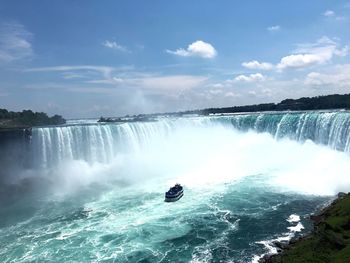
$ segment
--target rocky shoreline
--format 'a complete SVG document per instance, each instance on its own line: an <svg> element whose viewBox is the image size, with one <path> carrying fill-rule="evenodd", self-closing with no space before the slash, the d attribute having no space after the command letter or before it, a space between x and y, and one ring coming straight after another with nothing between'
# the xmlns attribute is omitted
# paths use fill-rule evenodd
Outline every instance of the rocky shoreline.
<svg viewBox="0 0 350 263"><path fill-rule="evenodd" d="M310 218L313 222L314 226L313 230L309 233L303 236L297 238L293 238L288 242L273 242L278 252L277 254L267 254L258 261L261 263L294 262L350 262L350 193L346 194L341 192L331 204L322 209L319 213L310 216Z"/></svg>

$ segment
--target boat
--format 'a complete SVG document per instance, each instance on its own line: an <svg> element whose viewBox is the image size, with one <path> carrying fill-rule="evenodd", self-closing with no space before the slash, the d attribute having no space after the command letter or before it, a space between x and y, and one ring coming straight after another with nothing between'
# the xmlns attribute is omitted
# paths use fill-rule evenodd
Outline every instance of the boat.
<svg viewBox="0 0 350 263"><path fill-rule="evenodd" d="M175 184L175 186L171 187L165 194L165 202L174 202L180 199L183 195L183 187L179 184Z"/></svg>

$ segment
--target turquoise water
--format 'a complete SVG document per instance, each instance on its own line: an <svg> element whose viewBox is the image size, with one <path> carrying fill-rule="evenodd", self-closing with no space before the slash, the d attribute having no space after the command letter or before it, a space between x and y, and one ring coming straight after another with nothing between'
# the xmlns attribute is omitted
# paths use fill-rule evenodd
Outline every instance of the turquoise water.
<svg viewBox="0 0 350 263"><path fill-rule="evenodd" d="M350 187L348 172L350 168L349 155L315 143L310 140L296 141L289 138L277 138L272 134L253 131L241 132L223 122L209 121L198 118L194 120L180 120L133 124L118 130L107 125L69 128L44 128L33 134L33 146L40 164L22 168L10 185L2 186L0 193L0 262L255 262L264 254L277 251L271 244L276 240L287 240L311 229L308 216L330 201L338 191L347 191ZM184 185L184 196L177 203L164 203L164 192L176 182ZM113 131L121 132L116 137Z"/></svg>
<svg viewBox="0 0 350 263"><path fill-rule="evenodd" d="M307 216L329 199L329 197L311 196L292 193L281 193L263 183L265 175L259 175L246 178L234 184L229 183L211 188L185 189L185 196L179 201L171 204L163 202L163 190L117 186L88 189L65 198L31 197L35 200L19 200L15 206L11 205L3 210L1 216L6 213L6 223L2 224L0 232L1 251L0 258L2 262L166 262L227 262L231 260L235 262L251 262L255 256L266 253L270 250L264 243L283 237L289 238L294 232L287 228L296 226L297 222L291 223L286 220L292 215L299 215L303 226L310 230Z"/></svg>

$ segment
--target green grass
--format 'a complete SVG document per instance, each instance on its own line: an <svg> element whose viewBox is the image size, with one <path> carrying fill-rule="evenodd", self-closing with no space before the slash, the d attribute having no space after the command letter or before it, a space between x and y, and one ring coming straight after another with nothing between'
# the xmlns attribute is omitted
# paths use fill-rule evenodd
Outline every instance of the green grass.
<svg viewBox="0 0 350 263"><path fill-rule="evenodd" d="M286 263L303 262L311 262L328 263L333 262L338 263L343 263L350 262L350 195L348 195L333 204L322 212L323 219L316 226L316 231L309 237L302 240L291 246L291 248L283 252L280 262Z"/></svg>

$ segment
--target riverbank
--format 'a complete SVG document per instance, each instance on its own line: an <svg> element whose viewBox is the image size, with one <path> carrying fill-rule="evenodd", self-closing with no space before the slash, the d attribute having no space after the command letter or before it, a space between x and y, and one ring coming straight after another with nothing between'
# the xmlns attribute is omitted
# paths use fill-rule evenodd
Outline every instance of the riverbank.
<svg viewBox="0 0 350 263"><path fill-rule="evenodd" d="M317 214L310 217L314 224L314 228L311 233L297 240L292 240L287 244L275 244L279 248L281 252L275 255L268 255L261 259L260 262L269 263L274 263L281 262L285 263L294 262L338 262L340 263L349 261L350 257L350 193L339 193L337 199Z"/></svg>
<svg viewBox="0 0 350 263"><path fill-rule="evenodd" d="M66 120L62 116L58 115L53 115L55 116L49 117L46 113L40 112L34 112L30 110L24 110L21 112L17 112L9 111L5 109L0 109L0 130L10 130L23 129L32 127L37 126L56 125L65 124Z"/></svg>

